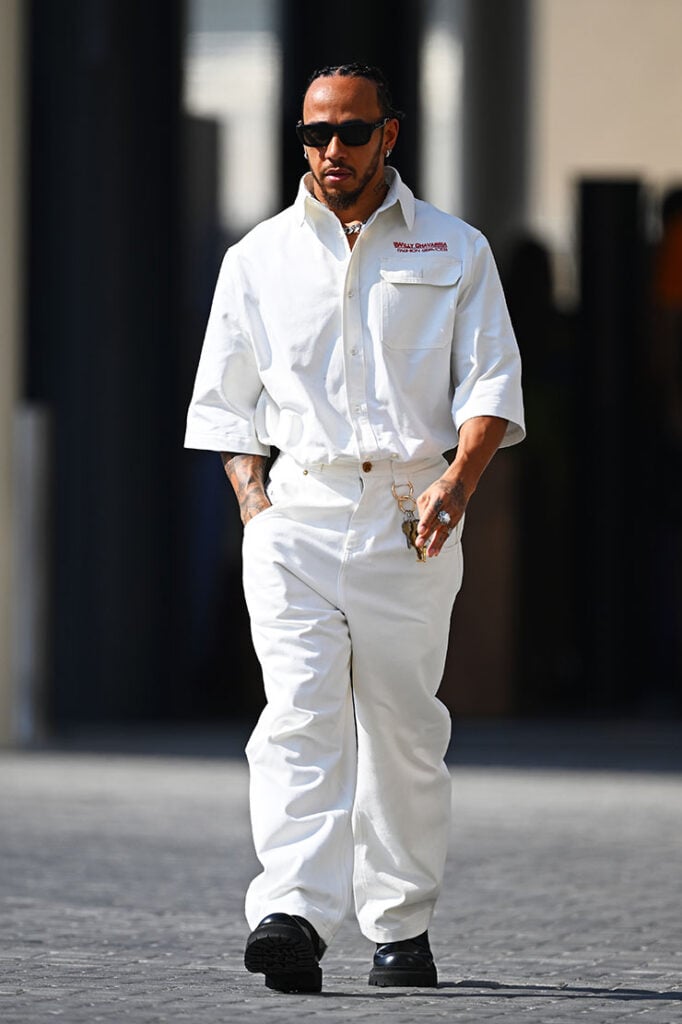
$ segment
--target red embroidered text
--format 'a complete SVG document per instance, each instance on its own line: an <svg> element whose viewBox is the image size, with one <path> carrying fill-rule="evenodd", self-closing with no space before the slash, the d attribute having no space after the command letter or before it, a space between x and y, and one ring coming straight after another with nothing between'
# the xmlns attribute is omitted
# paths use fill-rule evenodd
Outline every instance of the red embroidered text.
<svg viewBox="0 0 682 1024"><path fill-rule="evenodd" d="M427 242L406 242L394 241L393 244L395 249L399 252L409 253L414 252L424 252L433 251L448 252L448 246L445 241Z"/></svg>

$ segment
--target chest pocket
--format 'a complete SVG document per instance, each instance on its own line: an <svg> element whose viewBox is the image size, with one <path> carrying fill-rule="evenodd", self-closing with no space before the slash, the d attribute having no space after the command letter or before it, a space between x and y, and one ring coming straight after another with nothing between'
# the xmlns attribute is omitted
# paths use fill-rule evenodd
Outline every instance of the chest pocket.
<svg viewBox="0 0 682 1024"><path fill-rule="evenodd" d="M387 348L397 350L411 350L440 349L451 343L453 333L458 289L462 274L462 261L439 256L435 257L418 255L413 258L388 257L381 260L380 275L382 342Z"/></svg>

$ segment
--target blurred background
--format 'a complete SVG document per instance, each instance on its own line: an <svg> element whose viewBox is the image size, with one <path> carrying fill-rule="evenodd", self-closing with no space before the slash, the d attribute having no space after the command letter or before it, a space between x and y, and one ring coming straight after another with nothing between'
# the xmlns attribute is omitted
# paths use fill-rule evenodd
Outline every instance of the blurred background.
<svg viewBox="0 0 682 1024"><path fill-rule="evenodd" d="M384 67L398 107L407 112L393 161L415 193L477 226L488 236L498 262L523 357L528 439L494 459L473 501L464 539L465 580L456 608L441 695L455 715L479 718L679 720L682 714L682 2L669 0L349 0L340 7L289 0L0 0L0 742L22 745L92 727L253 721L262 705L262 690L242 597L239 517L217 455L183 450L184 421L217 272L225 248L260 220L292 202L304 164L293 130L308 74L317 66L358 59Z"/></svg>

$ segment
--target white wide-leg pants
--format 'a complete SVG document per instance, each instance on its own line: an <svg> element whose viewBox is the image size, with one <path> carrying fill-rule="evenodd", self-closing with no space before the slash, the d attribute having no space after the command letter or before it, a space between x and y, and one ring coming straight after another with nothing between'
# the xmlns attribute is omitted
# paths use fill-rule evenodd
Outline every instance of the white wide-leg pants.
<svg viewBox="0 0 682 1024"><path fill-rule="evenodd" d="M281 454L272 467L268 492L273 505L246 524L243 546L244 588L256 653L262 668L267 703L247 745L253 838L262 871L252 882L246 895L246 917L251 929L270 912L304 915L328 944L349 911L353 897L361 933L374 942L396 941L419 934L428 928L442 880L449 835L451 780L443 759L450 737L450 715L436 696L444 667L452 606L462 578L461 523L437 557L420 564L401 531L402 516L390 488L394 482L402 494L409 480L417 497L447 466L441 458L406 464L396 461L303 467Z"/></svg>

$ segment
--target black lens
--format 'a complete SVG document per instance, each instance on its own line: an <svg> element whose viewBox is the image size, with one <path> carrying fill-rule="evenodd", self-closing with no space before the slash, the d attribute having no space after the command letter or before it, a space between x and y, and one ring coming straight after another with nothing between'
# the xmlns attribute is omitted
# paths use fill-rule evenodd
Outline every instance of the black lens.
<svg viewBox="0 0 682 1024"><path fill-rule="evenodd" d="M367 144L374 130L375 125L364 122L350 122L345 124L340 125L337 130L338 136L343 145L354 146L359 146Z"/></svg>
<svg viewBox="0 0 682 1024"><path fill-rule="evenodd" d="M304 125L300 123L297 127L297 132L299 139L305 146L316 147L326 146L330 141L334 133L334 127L328 123L323 122Z"/></svg>
<svg viewBox="0 0 682 1024"><path fill-rule="evenodd" d="M335 133L343 145L350 146L361 146L367 144L376 128L385 124L388 118L373 123L361 121L351 121L338 125L325 122L318 122L307 124L299 123L296 127L297 134L300 141L304 146L315 147L322 147L328 145Z"/></svg>

